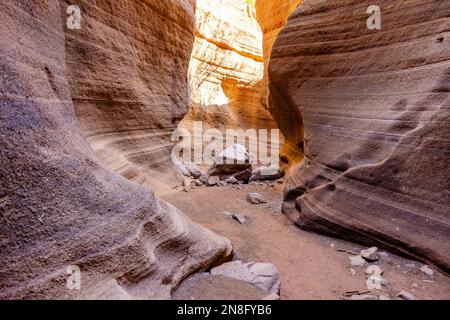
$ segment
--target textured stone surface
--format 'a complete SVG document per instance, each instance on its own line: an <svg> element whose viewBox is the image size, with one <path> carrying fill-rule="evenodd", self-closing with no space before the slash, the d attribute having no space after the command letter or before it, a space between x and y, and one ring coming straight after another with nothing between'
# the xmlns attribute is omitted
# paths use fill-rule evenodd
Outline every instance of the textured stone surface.
<svg viewBox="0 0 450 320"><path fill-rule="evenodd" d="M228 262L212 269L211 271L211 275L221 275L250 283L270 293L279 294L281 282L279 273L275 265L268 263L260 263L252 262L244 263L239 260Z"/></svg>
<svg viewBox="0 0 450 320"><path fill-rule="evenodd" d="M197 0L196 18L196 36L189 71L191 94L190 109L179 126L192 130L193 121L202 121L204 130L212 127L220 130L237 128L244 129L277 128L271 115L262 105L260 101L260 81L263 77L262 34L256 18L255 8L244 0Z"/></svg>
<svg viewBox="0 0 450 320"><path fill-rule="evenodd" d="M375 243L410 254L434 264L449 273L450 259L450 179L449 111L450 69L450 43L448 33L450 22L450 3L446 1L425 2L416 0L397 2L379 1L382 12L382 29L378 31L366 29L367 8L373 2L356 0L338 0L320 1L306 0L290 17L288 23L279 35L272 52L269 71L272 102L271 110L278 110L275 118L289 139L304 126L305 158L298 166L290 170L285 197L285 208L302 228L315 230L370 243ZM294 112L302 116L296 123L291 123Z"/></svg>
<svg viewBox="0 0 450 320"><path fill-rule="evenodd" d="M173 207L157 199L149 189L141 187L106 169L81 134L80 125L91 143L104 142L103 148L117 142L115 151L122 155L124 139L138 149L137 135L117 134L121 129L150 136L152 125L168 130L168 124L182 113L186 86L181 83L182 70L187 64L193 20L193 1L82 1L84 19L81 34L64 35L65 1L16 1L0 2L0 70L0 241L0 298L168 298L171 289L192 272L208 268L211 263L229 254L231 250L229 241L189 221ZM81 291L66 288L67 265L78 265L82 272ZM175 33L186 36L179 41L170 41ZM148 119L149 128L139 125L140 118ZM161 33L166 35L167 43L158 42ZM76 120L72 98L76 104L79 116ZM156 115L160 116L161 123L151 123ZM162 107L156 107L156 91ZM74 87L76 76L81 87ZM172 110L172 116L168 117L167 110Z"/></svg>
<svg viewBox="0 0 450 320"><path fill-rule="evenodd" d="M146 0L142 1L130 0L118 1L81 1L82 13L82 30L73 30L65 29L69 87L77 118L84 136L108 167L130 180L159 189L161 184L167 183L173 186L176 182L170 159L170 152L172 147L171 134L188 110L188 84L186 80L189 61L194 39L194 0Z"/></svg>
<svg viewBox="0 0 450 320"><path fill-rule="evenodd" d="M301 121L297 113L286 104L286 109L283 104L278 104L276 108L271 108L269 90L269 66L270 58L273 46L278 35L286 23L289 16L299 5L304 0L256 0L256 12L257 20L260 25L263 35L263 43L264 73L263 78L260 82L260 101L264 108L268 109L277 122L283 132L290 133L285 138L286 140L281 151L281 156L284 161L284 165L289 166L302 160L303 156L302 148L303 138L303 127L298 125ZM289 113L290 120L285 117ZM284 118L281 122L282 114Z"/></svg>

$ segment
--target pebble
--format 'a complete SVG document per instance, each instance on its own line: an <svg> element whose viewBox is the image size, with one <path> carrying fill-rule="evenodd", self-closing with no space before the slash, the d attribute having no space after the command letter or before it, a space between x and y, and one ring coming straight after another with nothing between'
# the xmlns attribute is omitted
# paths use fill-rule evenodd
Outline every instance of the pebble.
<svg viewBox="0 0 450 320"><path fill-rule="evenodd" d="M417 299L412 293L405 291L402 290L398 295L398 297L399 297L405 300L417 300Z"/></svg>
<svg viewBox="0 0 450 320"><path fill-rule="evenodd" d="M225 216L232 217L233 215L234 214L228 211L223 211L223 213Z"/></svg>
<svg viewBox="0 0 450 320"><path fill-rule="evenodd" d="M350 262L352 266L358 266L363 267L365 264L366 263L364 259L359 255L355 256L349 256Z"/></svg>
<svg viewBox="0 0 450 320"><path fill-rule="evenodd" d="M248 216L241 214L233 214L232 217L241 224L245 224L249 218Z"/></svg>
<svg viewBox="0 0 450 320"><path fill-rule="evenodd" d="M247 201L253 204L258 204L267 203L267 202L261 194L257 193L249 193L247 196Z"/></svg>
<svg viewBox="0 0 450 320"><path fill-rule="evenodd" d="M434 272L429 266L425 265L420 268L420 270L421 272L428 276L433 276Z"/></svg>
<svg viewBox="0 0 450 320"><path fill-rule="evenodd" d="M371 247L371 248L364 250L361 251L361 256L368 261L376 261L379 259L379 255L378 248L376 247Z"/></svg>
<svg viewBox="0 0 450 320"><path fill-rule="evenodd" d="M350 300L378 300L378 298L376 296L367 294L364 294L360 295L352 295L350 298Z"/></svg>
<svg viewBox="0 0 450 320"><path fill-rule="evenodd" d="M272 293L273 294L270 294L267 296L262 299L264 300L280 300L280 296L276 294Z"/></svg>

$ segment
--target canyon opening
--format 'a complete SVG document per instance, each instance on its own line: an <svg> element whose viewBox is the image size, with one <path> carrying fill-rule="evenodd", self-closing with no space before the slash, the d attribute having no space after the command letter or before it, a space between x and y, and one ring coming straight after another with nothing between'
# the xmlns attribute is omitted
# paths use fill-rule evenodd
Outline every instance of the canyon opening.
<svg viewBox="0 0 450 320"><path fill-rule="evenodd" d="M0 2L0 66L0 300L106 299L133 300L249 300L259 304L223 306L222 315L270 315L272 304L288 300L450 300L450 1L324 0L12 0ZM213 306L190 306L187 302L174 311L177 315L214 317Z"/></svg>

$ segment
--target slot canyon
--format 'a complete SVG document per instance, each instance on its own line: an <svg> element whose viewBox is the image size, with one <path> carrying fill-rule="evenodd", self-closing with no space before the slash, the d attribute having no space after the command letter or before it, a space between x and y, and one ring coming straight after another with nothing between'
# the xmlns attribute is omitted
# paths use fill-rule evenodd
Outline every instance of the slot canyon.
<svg viewBox="0 0 450 320"><path fill-rule="evenodd" d="M76 0L10 0L0 2L0 299L241 300L323 300L450 299L450 2L417 0ZM381 9L381 28L368 28L373 4ZM75 289L68 281L80 275ZM231 134L231 143L220 138ZM177 147L187 144L180 154Z"/></svg>

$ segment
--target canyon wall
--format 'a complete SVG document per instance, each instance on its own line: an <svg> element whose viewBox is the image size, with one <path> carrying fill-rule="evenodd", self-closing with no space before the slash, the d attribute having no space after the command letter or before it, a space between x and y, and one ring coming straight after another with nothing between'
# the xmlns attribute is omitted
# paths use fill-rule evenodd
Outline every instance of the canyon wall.
<svg viewBox="0 0 450 320"><path fill-rule="evenodd" d="M276 124L270 114L262 105L260 99L260 82L263 76L262 34L256 18L255 7L244 0L197 0L195 41L189 71L189 76L191 92L190 110L179 126L191 130L193 126L193 121L202 121L204 128L232 129L237 128L247 129L276 128Z"/></svg>
<svg viewBox="0 0 450 320"><path fill-rule="evenodd" d="M118 2L85 0L77 2L82 8L82 28L78 30L65 29L69 87L75 112L84 136L108 167L128 179L156 189L162 189L167 183L170 187L178 182L169 159L172 146L171 135L187 111L188 103L188 93L187 72L194 36L195 0L183 0L157 1L153 0L137 1L116 1ZM124 15L117 15L118 11Z"/></svg>
<svg viewBox="0 0 450 320"><path fill-rule="evenodd" d="M172 206L157 199L152 192L108 170L83 136L109 150L101 153L104 160L111 151L128 156L126 143L137 149L152 146L160 147L166 139L148 140L152 136L169 129L183 113L187 87L183 82L190 50L194 21L194 0L113 1L82 1L82 30L65 31L67 2L58 0L38 1L17 0L0 2L0 69L0 183L0 299L23 298L31 299L46 298L169 298L171 289L188 274L208 268L211 264L228 256L231 250L229 241L191 222ZM66 285L71 272L78 267L81 272L81 290ZM77 108L78 120L75 115L74 102Z"/></svg>
<svg viewBox="0 0 450 320"><path fill-rule="evenodd" d="M277 122L285 136L285 140L280 155L285 165L289 166L300 162L303 158L303 126L299 125L301 122L301 116L295 111L287 107L282 110L283 105L279 103L277 108L271 108L274 104L269 103L270 98L269 89L269 63L273 45L279 33L286 23L289 16L299 5L304 0L277 0L273 1L261 0L256 0L256 5L257 19L261 27L263 35L264 76L260 83L260 101L264 108L268 109ZM286 117L281 122L281 114L285 115L290 112L291 121L286 121Z"/></svg>
<svg viewBox="0 0 450 320"><path fill-rule="evenodd" d="M381 30L368 30L366 9L374 2L357 0L333 0L323 1L305 0L289 19L273 47L269 69L272 110L278 110L275 117L281 128L292 122L292 114L299 113L298 127L304 126L305 159L290 171L285 198L284 210L292 216L301 227L369 243L375 243L416 257L434 264L446 272L450 272L450 111L450 1L378 1L382 15ZM292 128L284 131L288 139Z"/></svg>

